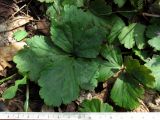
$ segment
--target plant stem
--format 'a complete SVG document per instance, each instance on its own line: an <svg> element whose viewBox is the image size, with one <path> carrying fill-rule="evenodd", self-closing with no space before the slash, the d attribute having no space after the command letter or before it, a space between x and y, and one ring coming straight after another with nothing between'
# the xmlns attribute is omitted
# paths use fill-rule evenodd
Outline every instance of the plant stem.
<svg viewBox="0 0 160 120"><path fill-rule="evenodd" d="M128 13L139 12L136 10L132 10L130 11L119 11L111 12L104 14L99 14L102 15L107 15L119 13Z"/></svg>
<svg viewBox="0 0 160 120"><path fill-rule="evenodd" d="M144 16L153 17L160 18L160 15L156 14L144 13L141 14Z"/></svg>
<svg viewBox="0 0 160 120"><path fill-rule="evenodd" d="M24 106L24 111L27 112L28 112L29 106L29 84L27 84L26 87L26 98Z"/></svg>
<svg viewBox="0 0 160 120"><path fill-rule="evenodd" d="M4 78L0 80L0 84L1 84L6 81L13 79L16 75L16 73L6 78Z"/></svg>

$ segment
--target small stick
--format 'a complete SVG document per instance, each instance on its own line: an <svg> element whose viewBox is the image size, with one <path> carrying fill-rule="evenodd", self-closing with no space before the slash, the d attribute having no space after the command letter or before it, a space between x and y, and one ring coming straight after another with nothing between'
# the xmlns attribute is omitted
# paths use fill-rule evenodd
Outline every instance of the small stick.
<svg viewBox="0 0 160 120"><path fill-rule="evenodd" d="M160 15L156 14L144 13L142 13L143 16L154 17L159 18L160 16Z"/></svg>
<svg viewBox="0 0 160 120"><path fill-rule="evenodd" d="M26 4L24 5L15 12L14 11L14 15L13 13L12 16L8 19L11 19L13 17L25 7L26 7Z"/></svg>

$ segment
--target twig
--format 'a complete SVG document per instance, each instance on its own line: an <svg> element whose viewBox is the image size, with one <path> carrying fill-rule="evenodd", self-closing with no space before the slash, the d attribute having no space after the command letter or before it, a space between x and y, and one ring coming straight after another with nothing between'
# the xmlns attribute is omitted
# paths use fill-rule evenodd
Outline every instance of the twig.
<svg viewBox="0 0 160 120"><path fill-rule="evenodd" d="M104 16L107 15L118 13L128 13L139 12L137 10L125 11L119 11L111 12L104 14L99 14L95 13L92 9L91 11L98 15Z"/></svg>
<svg viewBox="0 0 160 120"><path fill-rule="evenodd" d="M26 7L26 4L24 5L15 12L14 11L14 15L13 13L12 16L8 19L11 19L13 17L25 7Z"/></svg>
<svg viewBox="0 0 160 120"><path fill-rule="evenodd" d="M160 15L156 14L144 13L142 13L143 16L154 17L159 18L160 16Z"/></svg>
<svg viewBox="0 0 160 120"><path fill-rule="evenodd" d="M104 14L99 14L102 15L108 15L118 13L128 13L139 12L136 10L132 10L130 11L119 11L111 12Z"/></svg>
<svg viewBox="0 0 160 120"><path fill-rule="evenodd" d="M27 16L28 14L28 10L30 3L31 5L32 0L30 0L26 7L27 7Z"/></svg>

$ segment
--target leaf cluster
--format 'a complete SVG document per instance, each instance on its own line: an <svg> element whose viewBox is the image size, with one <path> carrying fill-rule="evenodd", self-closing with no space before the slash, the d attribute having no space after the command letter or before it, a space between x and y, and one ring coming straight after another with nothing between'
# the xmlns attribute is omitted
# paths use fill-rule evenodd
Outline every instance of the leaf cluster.
<svg viewBox="0 0 160 120"><path fill-rule="evenodd" d="M110 97L115 104L128 110L132 110L139 106L139 100L143 98L144 93L146 89L154 89L160 91L160 78L159 73L160 61L159 52L160 30L158 26L160 23L157 19L151 19L147 24L140 21L141 20L135 21L135 16L137 17L144 8L145 4L143 0L132 0L128 1L124 0L115 0L110 4L104 0L96 0L92 1L86 0L46 0L47 3L51 2L48 6L47 14L51 22L50 27L50 37L42 36L35 36L27 39L27 46L14 57L14 61L17 65L20 74L27 76L32 81L36 82L41 88L39 93L41 97L47 105L55 106L59 106L62 104L68 104L77 99L81 90L94 90L97 86L99 82L105 82L111 78L114 80L110 95ZM112 107L105 103L100 102L99 100L94 99L90 101L88 100L83 102L79 110L84 112L88 111L99 112L113 111ZM129 9L128 15L127 13L128 9L125 5L129 5L133 10ZM113 11L112 7L117 5L116 11ZM149 54L149 52L155 53L157 55ZM123 18L127 19L127 23L124 19Z"/></svg>

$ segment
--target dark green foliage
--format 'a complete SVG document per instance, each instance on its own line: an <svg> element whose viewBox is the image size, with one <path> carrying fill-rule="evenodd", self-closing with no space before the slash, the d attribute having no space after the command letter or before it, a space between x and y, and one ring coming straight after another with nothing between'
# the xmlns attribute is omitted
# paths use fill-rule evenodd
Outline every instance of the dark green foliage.
<svg viewBox="0 0 160 120"><path fill-rule="evenodd" d="M144 93L146 89L155 89L160 91L159 83L160 83L159 75L160 73L159 68L160 60L159 62L160 38L160 30L158 26L159 22L150 22L150 25L143 23L140 19L132 20L130 19L138 18L144 6L144 0L115 0L110 4L104 0L97 0L93 1L85 0L62 0L60 1L56 0L52 3L48 4L47 14L51 23L50 26L50 37L39 36L35 36L27 40L27 46L14 57L14 61L17 65L19 71L22 75L26 76L31 80L37 83L41 88L39 93L41 97L47 105L55 106L59 106L62 104L68 104L77 99L81 90L94 90L98 82L102 82L113 79L113 88L111 88L110 98L112 99L115 104L128 110L132 110L139 106L139 100L143 98ZM90 101L86 99L79 108L80 111L87 112L101 112L114 111L108 104L95 99ZM151 54L153 47L156 58ZM125 8L127 4L133 9ZM132 15L128 16L122 13L127 13ZM111 8L116 5L115 9ZM132 11L136 12L133 15ZM128 10L123 12L122 10Z"/></svg>

